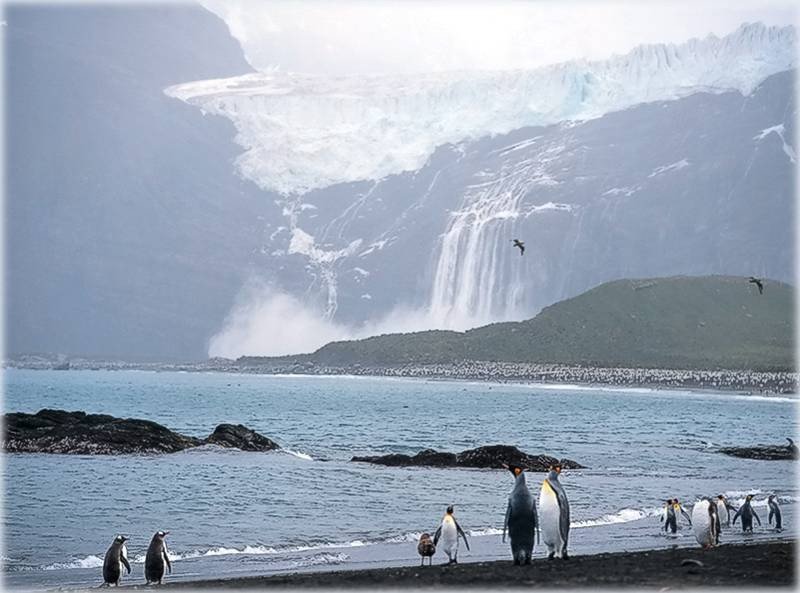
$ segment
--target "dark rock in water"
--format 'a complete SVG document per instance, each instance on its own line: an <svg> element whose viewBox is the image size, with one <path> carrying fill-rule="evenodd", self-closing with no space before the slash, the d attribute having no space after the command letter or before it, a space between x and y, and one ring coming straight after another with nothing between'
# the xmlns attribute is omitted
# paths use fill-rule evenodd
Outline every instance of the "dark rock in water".
<svg viewBox="0 0 800 593"><path fill-rule="evenodd" d="M721 453L732 456L743 458L762 460L785 460L798 459L798 455L797 450L789 446L783 445L758 445L749 447L725 447L718 449Z"/></svg>
<svg viewBox="0 0 800 593"><path fill-rule="evenodd" d="M532 471L547 471L551 465L559 464L565 469L578 469L584 467L570 459L559 459L546 455L530 455L513 446L503 445L490 445L464 451L457 455L458 465L467 467L496 468L503 468L503 464L511 464L520 466Z"/></svg>
<svg viewBox="0 0 800 593"><path fill-rule="evenodd" d="M390 454L379 456L354 456L351 461L372 463L389 466L422 466L451 467L457 465L457 457L455 453L440 452L430 449L426 449L413 456L402 454Z"/></svg>
<svg viewBox="0 0 800 593"><path fill-rule="evenodd" d="M171 453L201 444L200 440L178 434L155 422L133 419L122 419L107 415L44 409L33 415L22 413L5 414L5 428L4 449L9 452L29 452L82 454Z"/></svg>
<svg viewBox="0 0 800 593"><path fill-rule="evenodd" d="M5 431L2 448L7 452L51 453L89 455L130 454L151 454L172 453L206 444L212 444L252 451L269 451L280 447L273 441L243 426L226 424L219 425L208 439L200 439L179 434L155 422L137 419L122 419L107 415L44 409L35 414L11 413L4 415Z"/></svg>
<svg viewBox="0 0 800 593"><path fill-rule="evenodd" d="M280 448L279 445L270 439L242 425L221 424L216 427L214 431L204 442L207 444L215 444L225 447L236 448L246 451L268 451Z"/></svg>
<svg viewBox="0 0 800 593"><path fill-rule="evenodd" d="M570 469L583 468L580 464L568 459L561 460L545 455L532 456L521 451L516 447L505 445L491 445L464 451L458 454L446 452L440 452L430 449L423 450L413 456L401 454L391 454L379 456L354 456L350 461L371 463L390 466L418 466L451 467L490 468L496 469L503 468L504 464L512 464L524 467L530 471L547 471L550 465L560 463L563 468Z"/></svg>

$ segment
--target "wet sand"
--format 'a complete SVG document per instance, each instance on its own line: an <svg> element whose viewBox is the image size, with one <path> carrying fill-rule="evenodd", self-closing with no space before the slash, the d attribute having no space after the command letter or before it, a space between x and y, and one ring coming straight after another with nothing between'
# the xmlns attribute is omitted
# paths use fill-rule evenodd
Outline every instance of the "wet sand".
<svg viewBox="0 0 800 593"><path fill-rule="evenodd" d="M686 588L709 587L792 587L795 583L795 542L771 542L767 543L725 545L707 551L697 548L686 548L576 556L566 561L537 559L528 567L516 567L509 561L466 563L455 566L410 567L303 573L257 577L167 583L168 588L201 589L227 589L281 587L362 588L419 588L433 586L496 588L523 587L561 587L572 588L587 587ZM685 561L696 560L703 565Z"/></svg>

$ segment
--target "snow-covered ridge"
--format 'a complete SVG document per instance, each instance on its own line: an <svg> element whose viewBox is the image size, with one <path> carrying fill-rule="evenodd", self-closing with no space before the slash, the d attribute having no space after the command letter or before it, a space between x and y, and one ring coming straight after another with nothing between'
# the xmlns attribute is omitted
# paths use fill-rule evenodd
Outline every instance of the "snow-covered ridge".
<svg viewBox="0 0 800 593"><path fill-rule="evenodd" d="M681 44L639 46L627 54L602 61L573 61L525 71L461 72L395 76L326 77L283 73L256 73L232 78L192 82L168 87L164 93L201 108L205 112L226 116L237 126L237 142L245 149L236 161L240 173L262 187L288 196L343 182L382 178L389 175L421 168L437 147L533 125L545 125L567 120L588 120L644 102L676 99L699 91L751 93L767 76L795 67L795 27L767 27L760 23L744 25L722 39L712 35Z"/></svg>

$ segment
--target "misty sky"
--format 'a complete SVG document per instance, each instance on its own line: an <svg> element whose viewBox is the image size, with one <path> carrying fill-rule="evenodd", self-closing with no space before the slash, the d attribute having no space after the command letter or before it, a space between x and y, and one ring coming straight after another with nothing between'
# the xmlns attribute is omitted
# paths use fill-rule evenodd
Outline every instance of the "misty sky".
<svg viewBox="0 0 800 593"><path fill-rule="evenodd" d="M316 1L200 0L203 5L223 18L243 47L248 61L258 70L277 68L287 71L326 74L422 72L456 70L530 68L577 58L602 59L644 43L679 42L713 33L723 36L745 22L761 21L768 25L792 24L798 20L794 1L734 0L727 2L694 1L644 2L622 1L580 2L514 2L506 1L488 2L354 1L336 2L335 8L328 2Z"/></svg>

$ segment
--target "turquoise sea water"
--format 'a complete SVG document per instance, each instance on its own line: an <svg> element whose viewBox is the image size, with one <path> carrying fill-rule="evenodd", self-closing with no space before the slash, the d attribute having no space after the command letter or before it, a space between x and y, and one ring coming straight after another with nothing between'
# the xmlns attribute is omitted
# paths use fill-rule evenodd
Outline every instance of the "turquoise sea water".
<svg viewBox="0 0 800 593"><path fill-rule="evenodd" d="M354 454L414 453L424 448L454 451L496 443L516 445L524 451L574 459L588 468L563 472L562 482L571 502L573 529L570 541L573 554L696 544L689 528L670 538L660 533L660 501L676 496L690 506L698 497L727 493L735 502L753 491L764 526L748 537L733 529L723 532L723 541L792 537L797 495L793 462L738 460L714 452L714 446L782 442L796 430L796 396L768 397L720 393L534 385L511 385L376 378L276 376L122 371L41 371L9 370L5 372L5 411L34 412L47 407L154 420L184 434L205 437L221 422L241 423L281 443L286 452L249 453L209 447L163 456L73 456L21 454L4 455L5 517L4 577L7 586L25 588L100 584L102 556L116 533L128 534L133 570L126 582L143 582L143 556L153 531L167 529L175 580L301 570L418 563L415 544L420 531L434 531L447 504L455 504L458 520L471 537L472 551L460 554L461 562L511 557L499 535L512 478L506 471L382 467L348 461ZM781 535L768 530L765 499L772 491L780 495L787 528ZM531 473L527 481L538 491L543 474Z"/></svg>

